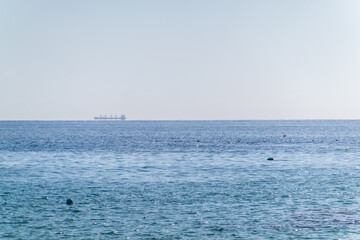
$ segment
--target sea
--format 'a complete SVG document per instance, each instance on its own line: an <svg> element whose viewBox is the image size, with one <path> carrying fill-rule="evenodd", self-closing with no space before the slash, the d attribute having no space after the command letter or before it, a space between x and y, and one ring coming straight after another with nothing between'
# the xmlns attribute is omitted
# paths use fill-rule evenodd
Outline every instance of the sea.
<svg viewBox="0 0 360 240"><path fill-rule="evenodd" d="M325 120L275 121L0 121L0 239L248 239L360 239L360 120ZM72 199L73 205L66 205L66 199Z"/></svg>

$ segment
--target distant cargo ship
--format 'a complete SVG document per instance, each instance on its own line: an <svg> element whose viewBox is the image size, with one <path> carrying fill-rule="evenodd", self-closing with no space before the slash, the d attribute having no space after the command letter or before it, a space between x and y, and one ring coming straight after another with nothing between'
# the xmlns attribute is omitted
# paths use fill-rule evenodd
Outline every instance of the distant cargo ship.
<svg viewBox="0 0 360 240"><path fill-rule="evenodd" d="M112 115L108 116L105 114L106 115L101 115L101 113L99 117L94 117L94 120L118 120L125 121L126 119L125 114L123 114L119 117L116 115Z"/></svg>

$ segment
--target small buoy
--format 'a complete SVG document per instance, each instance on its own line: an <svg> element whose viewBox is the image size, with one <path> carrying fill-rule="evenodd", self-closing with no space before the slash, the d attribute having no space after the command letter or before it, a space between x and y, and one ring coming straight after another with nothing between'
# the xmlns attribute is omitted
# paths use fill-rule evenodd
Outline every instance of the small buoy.
<svg viewBox="0 0 360 240"><path fill-rule="evenodd" d="M72 205L73 203L72 199L67 199L66 202L67 205Z"/></svg>
<svg viewBox="0 0 360 240"><path fill-rule="evenodd" d="M266 159L270 161L274 160L272 157L270 157L268 158Z"/></svg>

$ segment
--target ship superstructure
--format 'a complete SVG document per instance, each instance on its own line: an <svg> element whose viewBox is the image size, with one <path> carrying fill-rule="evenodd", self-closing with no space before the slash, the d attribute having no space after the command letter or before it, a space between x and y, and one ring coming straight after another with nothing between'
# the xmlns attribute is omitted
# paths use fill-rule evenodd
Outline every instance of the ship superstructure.
<svg viewBox="0 0 360 240"><path fill-rule="evenodd" d="M125 121L126 119L126 118L125 114L123 114L119 117L116 115L118 114L106 116L108 115L104 114L106 115L101 115L101 113L99 117L94 117L94 120L118 120Z"/></svg>

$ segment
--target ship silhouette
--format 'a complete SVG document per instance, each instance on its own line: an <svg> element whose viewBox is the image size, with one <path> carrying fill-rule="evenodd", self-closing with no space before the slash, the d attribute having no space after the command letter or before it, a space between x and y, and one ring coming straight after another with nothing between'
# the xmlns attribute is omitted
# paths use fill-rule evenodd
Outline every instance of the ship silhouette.
<svg viewBox="0 0 360 240"><path fill-rule="evenodd" d="M95 115L94 120L118 120L125 121L126 119L126 118L125 114L123 114L119 117L118 118L117 114L108 116L105 114L106 115L101 115L101 113L99 117L96 117Z"/></svg>

